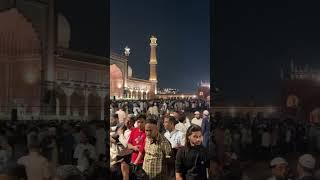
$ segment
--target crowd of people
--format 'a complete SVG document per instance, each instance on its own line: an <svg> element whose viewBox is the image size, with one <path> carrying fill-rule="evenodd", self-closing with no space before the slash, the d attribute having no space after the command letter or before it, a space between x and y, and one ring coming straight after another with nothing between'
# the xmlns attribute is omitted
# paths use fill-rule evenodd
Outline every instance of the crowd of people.
<svg viewBox="0 0 320 180"><path fill-rule="evenodd" d="M244 167L240 164L246 164L246 162L270 162L272 174L282 172L280 177L275 177L274 174L272 179L296 179L310 179L301 177L306 176L316 175L316 171L319 167L318 162L315 160L319 157L320 147L320 128L319 124L313 123L309 123L308 121L288 119L289 118L264 118L258 117L252 118L248 117L244 118L234 117L224 117L217 115L211 120L213 132L212 141L215 147L213 149L216 158L213 163L215 168L219 170L212 170L224 174L225 174L224 170L229 171L231 170L238 171L237 168L243 171ZM288 162L284 160L284 157L291 158L290 160L298 163L296 167L291 167L289 172L287 167L284 172L278 169L279 159L282 159L280 164L282 168L283 162L288 167ZM243 172L238 172L238 177L244 178ZM236 167L233 169L229 167Z"/></svg>
<svg viewBox="0 0 320 180"><path fill-rule="evenodd" d="M172 179L176 179L180 180L185 179L210 179L208 170L210 162L209 144L210 130L210 117L207 102L199 100L156 100L154 101L130 101L112 102L110 109L110 122L111 126L110 131L110 157L111 179L121 179L125 180L132 179L148 179L153 180Z"/></svg>
<svg viewBox="0 0 320 180"><path fill-rule="evenodd" d="M109 174L106 151L106 145L107 133L105 127L105 123L100 121L85 122L75 121L0 121L0 179L49 180L49 179L58 180L68 180L72 179L83 180L93 180L106 179Z"/></svg>
<svg viewBox="0 0 320 180"><path fill-rule="evenodd" d="M110 129L106 129L105 122L99 121L86 122L72 121L0 121L0 179L50 180L66 180L73 179L86 180L105 179L109 177L115 180L119 179L128 180L142 179L155 180L167 179L240 180L252 180L248 176L248 166L257 162L268 162L270 178L264 177L269 180L320 180L319 160L320 144L320 123L281 118L241 117L227 117L209 113L209 105L206 101L190 99L187 100L112 101L110 107Z"/></svg>
<svg viewBox="0 0 320 180"><path fill-rule="evenodd" d="M277 118L245 117L223 117L218 114L212 115L206 110L209 106L204 102L188 100L168 100L160 100L156 101L116 101L110 106L111 140L110 150L112 171L114 179L140 179L135 177L136 171L140 170L151 179L162 179L156 175L163 174L170 179L186 179L187 174L192 174L192 170L197 169L198 165L203 162L208 171L203 173L199 170L192 175L206 179L219 180L230 180L234 179L250 180L248 166L260 162L268 162L270 179L317 179L319 166L317 159L320 151L320 125L301 120ZM199 154L207 156L205 157L199 156L195 158L200 150L191 153L188 149L192 135L199 136L204 152ZM160 141L169 141L158 148L159 152L155 153L152 141L155 137L159 137ZM151 164L147 162L159 158ZM155 136L148 135L149 131ZM186 155L187 151L192 155ZM287 157L291 163L285 160ZM207 174L203 178L201 174ZM165 148L170 145L171 149ZM196 135L194 129L198 130ZM149 130L149 126L154 127Z"/></svg>

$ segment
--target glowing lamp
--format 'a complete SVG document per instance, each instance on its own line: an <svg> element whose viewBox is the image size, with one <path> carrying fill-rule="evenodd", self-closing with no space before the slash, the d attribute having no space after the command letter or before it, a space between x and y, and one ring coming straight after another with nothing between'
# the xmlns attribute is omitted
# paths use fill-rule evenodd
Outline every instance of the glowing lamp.
<svg viewBox="0 0 320 180"><path fill-rule="evenodd" d="M124 52L125 56L129 56L130 54L130 49L127 45L124 49L125 51Z"/></svg>

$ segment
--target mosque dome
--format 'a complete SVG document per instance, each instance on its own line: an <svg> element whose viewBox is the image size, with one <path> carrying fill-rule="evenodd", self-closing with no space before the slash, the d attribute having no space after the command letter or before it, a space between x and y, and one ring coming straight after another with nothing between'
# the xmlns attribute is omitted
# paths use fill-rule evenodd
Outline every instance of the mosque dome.
<svg viewBox="0 0 320 180"><path fill-rule="evenodd" d="M69 48L70 37L71 31L70 25L68 21L65 16L63 16L60 12L58 15L58 47L67 48Z"/></svg>
<svg viewBox="0 0 320 180"><path fill-rule="evenodd" d="M128 68L128 77L132 77L132 73L133 73L132 69L129 65Z"/></svg>

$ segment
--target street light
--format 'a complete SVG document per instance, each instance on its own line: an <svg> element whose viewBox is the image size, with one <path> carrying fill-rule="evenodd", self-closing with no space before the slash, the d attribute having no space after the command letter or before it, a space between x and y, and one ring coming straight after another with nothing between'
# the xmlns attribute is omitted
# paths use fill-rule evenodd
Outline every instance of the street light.
<svg viewBox="0 0 320 180"><path fill-rule="evenodd" d="M125 56L129 56L130 54L130 49L127 45L124 49L125 51L124 52Z"/></svg>
<svg viewBox="0 0 320 180"><path fill-rule="evenodd" d="M124 53L127 58L128 58L128 57L130 54L130 49L127 45L124 49ZM127 90L124 90L123 94L124 92L124 96L128 97L127 96L127 92L128 94ZM127 88L127 85L125 80L124 87ZM128 63L127 65L127 70L128 68Z"/></svg>

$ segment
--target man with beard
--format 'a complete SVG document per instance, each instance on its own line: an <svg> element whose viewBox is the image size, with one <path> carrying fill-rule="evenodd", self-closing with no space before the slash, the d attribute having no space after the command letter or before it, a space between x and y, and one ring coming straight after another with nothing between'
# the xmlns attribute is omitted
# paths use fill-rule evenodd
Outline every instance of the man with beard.
<svg viewBox="0 0 320 180"><path fill-rule="evenodd" d="M206 148L202 146L202 130L200 126L193 124L188 128L186 135L186 142L184 147L178 150L176 158L175 166L176 168L176 180L206 180L208 179L207 175L207 171L209 166L210 159L207 152Z"/></svg>

